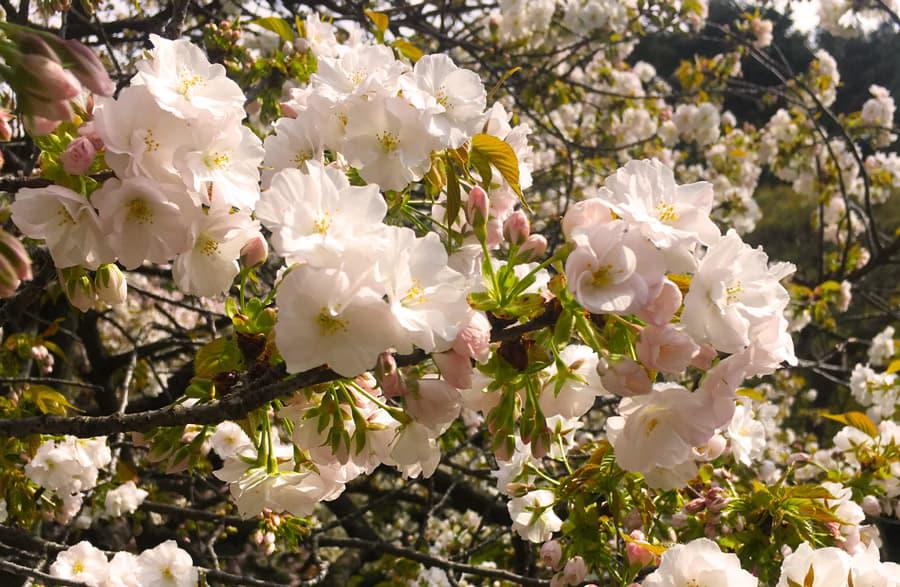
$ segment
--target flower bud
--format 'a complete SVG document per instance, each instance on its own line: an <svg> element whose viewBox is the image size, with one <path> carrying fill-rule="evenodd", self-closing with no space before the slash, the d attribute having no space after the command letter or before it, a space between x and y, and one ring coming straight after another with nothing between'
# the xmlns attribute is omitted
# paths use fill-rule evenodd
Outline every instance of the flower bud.
<svg viewBox="0 0 900 587"><path fill-rule="evenodd" d="M7 261L18 281L24 281L32 279L31 261L23 244L16 238L12 235L0 229L0 256Z"/></svg>
<svg viewBox="0 0 900 587"><path fill-rule="evenodd" d="M0 110L0 141L9 141L12 137L12 129L9 123L15 117L9 112L4 110Z"/></svg>
<svg viewBox="0 0 900 587"><path fill-rule="evenodd" d="M503 234L505 239L512 244L519 245L523 244L530 234L530 224L528 219L524 212L520 210L515 210L505 221L503 227Z"/></svg>
<svg viewBox="0 0 900 587"><path fill-rule="evenodd" d="M546 541L541 547L540 554L541 561L550 568L555 570L558 566L562 555L561 547L558 541L554 540Z"/></svg>
<svg viewBox="0 0 900 587"><path fill-rule="evenodd" d="M488 217L489 201L487 194L484 189L479 186L475 186L470 191L465 206L466 217L469 224L475 228L482 226L486 223Z"/></svg>
<svg viewBox="0 0 900 587"><path fill-rule="evenodd" d="M94 123L93 121L87 121L78 128L78 134L82 137L87 138L92 144L97 151L104 147L103 139L97 134Z"/></svg>
<svg viewBox="0 0 900 587"><path fill-rule="evenodd" d="M694 514L702 510L706 507L707 503L706 499L702 497L697 497L685 504L683 508L686 513Z"/></svg>
<svg viewBox="0 0 900 587"><path fill-rule="evenodd" d="M73 175L85 175L89 170L93 164L96 153L96 148L88 138L80 137L72 141L61 155L60 160L66 173Z"/></svg>
<svg viewBox="0 0 900 587"><path fill-rule="evenodd" d="M27 91L32 99L51 102L67 100L77 97L81 92L81 86L76 77L63 68L61 64L41 55L29 54L21 57L21 68L27 72L27 77L34 80L37 85L29 84Z"/></svg>
<svg viewBox="0 0 900 587"><path fill-rule="evenodd" d="M569 583L567 584L573 586L581 584L587 574L587 567L584 559L580 556L574 556L566 564L563 571L563 577Z"/></svg>
<svg viewBox="0 0 900 587"><path fill-rule="evenodd" d="M106 264L100 266L95 275L95 290L99 299L109 305L113 306L124 303L127 298L127 282L125 277L121 270L114 264Z"/></svg>
<svg viewBox="0 0 900 587"><path fill-rule="evenodd" d="M626 545L626 557L630 565L643 567L648 566L654 562L655 558L652 552L640 543L647 541L644 535L640 530L636 530L630 533L630 537L637 542L633 542L629 541Z"/></svg>
<svg viewBox="0 0 900 587"><path fill-rule="evenodd" d="M543 235L537 234L530 234L520 248L519 253L525 261L535 261L543 257L548 247L547 239Z"/></svg>
<svg viewBox="0 0 900 587"><path fill-rule="evenodd" d="M115 84L110 78L105 67L93 51L79 41L73 39L62 42L61 47L66 53L65 57L71 60L71 71L84 86L94 93L103 96L112 96L116 88Z"/></svg>
<svg viewBox="0 0 900 587"><path fill-rule="evenodd" d="M78 267L60 272L60 280L63 286L64 292L70 303L75 307L84 312L93 307L95 300L95 292L93 284L90 278L84 270Z"/></svg>
<svg viewBox="0 0 900 587"><path fill-rule="evenodd" d="M395 357L392 352L385 351L380 355L376 365L376 377L380 384L385 397L395 397L405 395L407 391L406 385L398 369Z"/></svg>
<svg viewBox="0 0 900 587"><path fill-rule="evenodd" d="M869 516L877 516L881 514L881 506L877 498L873 495L865 495L861 503L861 506L864 513Z"/></svg>
<svg viewBox="0 0 900 587"><path fill-rule="evenodd" d="M253 267L261 264L266 261L268 253L268 247L265 238L261 235L256 235L244 244L240 252L240 258L241 264L245 267Z"/></svg>

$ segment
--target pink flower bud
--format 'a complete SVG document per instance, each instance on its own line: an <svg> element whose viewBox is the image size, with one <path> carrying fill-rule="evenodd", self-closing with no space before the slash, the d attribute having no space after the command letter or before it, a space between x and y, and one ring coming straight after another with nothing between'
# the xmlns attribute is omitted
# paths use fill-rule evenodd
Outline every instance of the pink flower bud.
<svg viewBox="0 0 900 587"><path fill-rule="evenodd" d="M540 552L540 557L543 563L550 568L555 570L558 566L562 555L562 550L558 541L554 540L546 541L541 547Z"/></svg>
<svg viewBox="0 0 900 587"><path fill-rule="evenodd" d="M0 229L0 257L3 257L9 264L17 280L24 281L32 279L31 261L22 243L12 235Z"/></svg>
<svg viewBox="0 0 900 587"><path fill-rule="evenodd" d="M46 57L34 54L22 55L21 66L39 85L35 87L28 87L27 92L34 99L45 101L58 101L71 99L81 94L81 85L72 73L64 69L61 64Z"/></svg>
<svg viewBox="0 0 900 587"><path fill-rule="evenodd" d="M490 355L491 324L482 312L472 311L467 322L459 331L453 343L453 350L460 354L474 359L480 363L486 362Z"/></svg>
<svg viewBox="0 0 900 587"><path fill-rule="evenodd" d="M392 352L384 352L379 357L375 370L376 376L381 386L383 394L387 397L397 397L407 393L407 389L399 372L395 358Z"/></svg>
<svg viewBox="0 0 900 587"><path fill-rule="evenodd" d="M636 530L630 533L631 538L639 542L629 542L626 545L626 557L630 565L643 567L648 566L654 562L655 558L654 554L643 545L640 542L645 542L646 538L641 531Z"/></svg>
<svg viewBox="0 0 900 587"><path fill-rule="evenodd" d="M488 217L489 202L487 194L484 189L479 186L475 186L470 191L465 206L466 217L468 222L471 226L476 227L486 222Z"/></svg>
<svg viewBox="0 0 900 587"><path fill-rule="evenodd" d="M535 261L543 257L548 247L547 239L543 235L537 234L530 234L522 245L519 252L523 259L530 261Z"/></svg>
<svg viewBox="0 0 900 587"><path fill-rule="evenodd" d="M667 373L681 373L686 369L692 359L699 351L699 347L690 336L677 327L670 324L663 326L649 325L642 330L636 349L638 357L643 365L650 369Z"/></svg>
<svg viewBox="0 0 900 587"><path fill-rule="evenodd" d="M466 355L459 353L454 350L445 352L432 354L432 358L439 369L442 377L449 383L458 389L470 389L472 385L472 375L473 369L470 358Z"/></svg>
<svg viewBox="0 0 900 587"><path fill-rule="evenodd" d="M582 583L587 573L587 567L584 559L580 556L574 556L566 564L563 571L563 576L569 585L576 586Z"/></svg>
<svg viewBox="0 0 900 587"><path fill-rule="evenodd" d="M503 234L505 239L512 244L519 245L524 243L530 233L530 224L528 218L522 210L516 210L505 221L503 227Z"/></svg>
<svg viewBox="0 0 900 587"><path fill-rule="evenodd" d="M688 502L684 507L684 511L688 513L693 514L697 513L705 508L707 504L707 500L702 497L698 497Z"/></svg>
<svg viewBox="0 0 900 587"><path fill-rule="evenodd" d="M663 281L663 286L657 296L642 308L636 312L637 316L648 323L660 326L669 323L682 303L683 296L678 286L670 280L667 279Z"/></svg>
<svg viewBox="0 0 900 587"><path fill-rule="evenodd" d="M93 164L96 153L96 149L91 141L84 137L79 137L72 141L61 155L60 160L66 173L73 175L85 175L89 170Z"/></svg>
<svg viewBox="0 0 900 587"><path fill-rule="evenodd" d="M9 112L4 110L0 110L0 141L9 141L12 137L12 129L9 123L15 117Z"/></svg>
<svg viewBox="0 0 900 587"><path fill-rule="evenodd" d="M647 394L651 392L652 385L648 375L644 368L630 358L624 357L605 364L601 361L597 369L604 388L614 394L624 397Z"/></svg>
<svg viewBox="0 0 900 587"><path fill-rule="evenodd" d="M105 68L94 52L77 40L67 40L62 43L62 47L72 62L71 70L81 83L94 93L103 96L112 96L115 91L116 86L110 78Z"/></svg>
<svg viewBox="0 0 900 587"><path fill-rule="evenodd" d="M96 150L101 150L104 146L102 138L97 133L93 121L87 121L78 128L78 133L81 137L88 138Z"/></svg>
<svg viewBox="0 0 900 587"><path fill-rule="evenodd" d="M244 244L240 251L240 258L241 264L245 267L254 267L261 264L266 261L268 253L268 247L265 238L261 235L257 234Z"/></svg>

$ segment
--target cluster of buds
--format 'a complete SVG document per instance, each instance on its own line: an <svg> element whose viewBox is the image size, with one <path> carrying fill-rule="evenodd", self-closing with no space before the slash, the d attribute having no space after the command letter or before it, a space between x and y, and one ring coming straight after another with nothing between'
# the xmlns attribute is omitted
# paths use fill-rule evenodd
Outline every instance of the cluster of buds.
<svg viewBox="0 0 900 587"><path fill-rule="evenodd" d="M50 133L60 122L70 120L74 114L70 101L82 94L83 86L98 95L111 96L115 90L115 85L109 77L103 65L91 50L77 40L63 40L52 35L33 31L4 21L0 26L0 31L6 35L0 42L0 53L10 71L5 77L15 91L20 111L25 115L26 123L32 133L38 135Z"/></svg>
<svg viewBox="0 0 900 587"><path fill-rule="evenodd" d="M88 271L81 267L66 268L59 271L59 279L65 293L71 304L83 312L93 307L99 301L111 306L115 306L124 303L127 298L127 281L121 270L114 264L100 265L92 279Z"/></svg>

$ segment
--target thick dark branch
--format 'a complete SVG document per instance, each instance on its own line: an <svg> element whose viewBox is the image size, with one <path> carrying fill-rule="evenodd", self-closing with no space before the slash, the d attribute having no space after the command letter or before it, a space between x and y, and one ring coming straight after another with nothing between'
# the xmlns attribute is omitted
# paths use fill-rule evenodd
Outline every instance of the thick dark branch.
<svg viewBox="0 0 900 587"><path fill-rule="evenodd" d="M194 424L216 424L225 420L235 420L277 398L290 395L303 388L340 379L340 375L324 366L290 376L282 381L270 382L277 374L270 374L267 380L253 382L253 386L241 385L222 399L192 406L170 405L160 409L127 414L117 413L104 416L45 416L0 420L0 436L20 436L37 433L71 435L81 437L92 437L127 432L146 432L158 427ZM495 329L492 333L492 341L514 340L525 334L552 324L557 312L550 305L542 315L525 324L505 329ZM418 350L410 354L396 357L398 366L407 366L420 363L428 358L428 353Z"/></svg>

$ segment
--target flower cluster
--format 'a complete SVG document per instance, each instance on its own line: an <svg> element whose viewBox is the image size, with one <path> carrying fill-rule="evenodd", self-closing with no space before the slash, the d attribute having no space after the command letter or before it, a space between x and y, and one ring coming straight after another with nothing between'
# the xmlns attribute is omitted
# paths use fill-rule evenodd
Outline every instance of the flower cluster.
<svg viewBox="0 0 900 587"><path fill-rule="evenodd" d="M178 547L175 541L169 540L136 555L125 551L116 552L110 560L107 554L87 541L82 541L58 554L50 569L51 576L65 580L76 581L91 587L195 587L198 583L199 574L189 554Z"/></svg>
<svg viewBox="0 0 900 587"><path fill-rule="evenodd" d="M79 130L86 141L104 150L105 161L116 174L88 198L62 185L20 190L13 207L13 221L28 237L45 240L57 269L79 266L92 270L116 260L128 269L135 269L145 262L172 263L176 284L186 293L209 296L228 291L239 270L238 259L245 244L261 240L258 223L250 217L259 197L259 170L263 155L261 141L242 123L244 95L238 85L226 77L223 66L209 63L202 50L187 41L170 41L153 35L154 50L138 66L138 72L117 98L98 98L93 120ZM89 281L83 288L89 295L93 290ZM92 153L83 169L90 168Z"/></svg>

